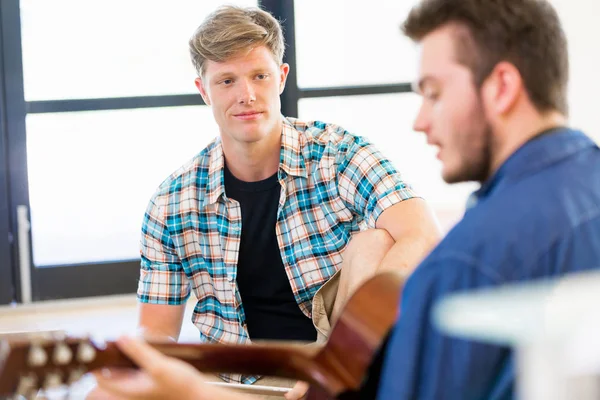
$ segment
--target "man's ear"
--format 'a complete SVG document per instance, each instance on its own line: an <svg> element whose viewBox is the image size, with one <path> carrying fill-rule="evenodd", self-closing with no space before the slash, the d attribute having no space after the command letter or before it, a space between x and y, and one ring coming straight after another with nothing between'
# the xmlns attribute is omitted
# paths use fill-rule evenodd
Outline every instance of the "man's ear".
<svg viewBox="0 0 600 400"><path fill-rule="evenodd" d="M279 94L281 94L284 90L287 79L289 72L289 68L290 70L289 64L285 63L283 63L280 67L280 77Z"/></svg>
<svg viewBox="0 0 600 400"><path fill-rule="evenodd" d="M205 104L210 106L211 105L210 100L210 98L204 86L202 78L198 77L196 78L195 79L195 84L200 93Z"/></svg>
<svg viewBox="0 0 600 400"><path fill-rule="evenodd" d="M505 115L513 108L523 93L524 87L522 77L518 69L512 63L506 62L501 62L497 64L483 84L483 95L491 112L498 115Z"/></svg>

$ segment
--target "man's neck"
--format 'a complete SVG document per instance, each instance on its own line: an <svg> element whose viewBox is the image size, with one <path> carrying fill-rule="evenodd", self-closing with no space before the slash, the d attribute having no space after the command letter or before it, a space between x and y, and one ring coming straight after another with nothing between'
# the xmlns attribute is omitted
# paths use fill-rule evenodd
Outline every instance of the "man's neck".
<svg viewBox="0 0 600 400"><path fill-rule="evenodd" d="M491 172L489 176L492 176L509 157L532 138L547 130L566 125L567 121L566 117L559 112L554 111L543 114L538 114L532 115L528 118L524 116L513 118L512 123L508 123L504 128L504 132L496 136L497 142L493 144L494 150L494 155L492 159Z"/></svg>
<svg viewBox="0 0 600 400"><path fill-rule="evenodd" d="M253 182L263 180L268 178L277 172L280 160L281 138L281 134L277 135L270 135L259 142L249 143L243 143L235 142L231 143L223 142L223 150L228 169L237 179L247 182Z"/></svg>

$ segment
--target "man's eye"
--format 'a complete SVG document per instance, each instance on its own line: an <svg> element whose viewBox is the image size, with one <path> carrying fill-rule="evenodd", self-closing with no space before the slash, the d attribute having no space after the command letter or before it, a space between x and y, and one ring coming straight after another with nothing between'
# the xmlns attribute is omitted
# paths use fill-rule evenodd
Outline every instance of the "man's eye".
<svg viewBox="0 0 600 400"><path fill-rule="evenodd" d="M222 81L223 84L228 85L234 82L233 81L232 79L226 79Z"/></svg>
<svg viewBox="0 0 600 400"><path fill-rule="evenodd" d="M438 91L430 90L426 90L423 92L423 96L428 100L435 101L439 98L439 93Z"/></svg>
<svg viewBox="0 0 600 400"><path fill-rule="evenodd" d="M257 77L257 79L262 80L266 79L269 76L266 74L258 74Z"/></svg>

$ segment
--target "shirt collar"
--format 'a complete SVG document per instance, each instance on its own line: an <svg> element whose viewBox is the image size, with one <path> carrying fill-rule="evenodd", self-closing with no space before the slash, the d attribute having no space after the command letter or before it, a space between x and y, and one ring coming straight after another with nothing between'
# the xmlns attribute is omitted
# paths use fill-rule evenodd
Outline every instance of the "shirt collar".
<svg viewBox="0 0 600 400"><path fill-rule="evenodd" d="M587 148L596 146L594 142L582 132L563 127L559 127L542 132L524 144L507 159L490 179L483 183L479 190L475 191L468 200L467 208L472 207L477 201L489 196L499 188L503 183L517 180L543 169Z"/></svg>
<svg viewBox="0 0 600 400"><path fill-rule="evenodd" d="M280 158L280 171L282 171L289 175L307 178L308 176L305 159L303 154L303 150L307 142L306 135L298 130L296 126L300 127L303 124L292 118L287 118L283 117L283 124L281 145ZM280 173L280 178L282 177Z"/></svg>
<svg viewBox="0 0 600 400"><path fill-rule="evenodd" d="M308 176L304 156L302 151L306 142L306 136L296 128L296 120L292 118L286 118L282 116L283 124L281 139L280 162L278 175L280 180L285 178L286 173L288 175L306 178ZM216 203L220 197L225 195L224 178L224 157L221 139L218 137L208 149L208 180L203 203L208 204Z"/></svg>

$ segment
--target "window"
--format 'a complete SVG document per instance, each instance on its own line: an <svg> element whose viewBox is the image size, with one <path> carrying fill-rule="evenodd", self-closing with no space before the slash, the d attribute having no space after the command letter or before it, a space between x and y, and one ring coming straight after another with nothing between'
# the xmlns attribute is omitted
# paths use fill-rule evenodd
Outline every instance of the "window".
<svg viewBox="0 0 600 400"><path fill-rule="evenodd" d="M188 54L188 40L203 18L221 4L225 3L246 6L256 5L256 0L225 1L221 0L180 0L167 3L141 0L114 0L92 1L62 0L21 0L21 21L25 99L29 101L39 100L142 96L196 93L196 88L191 84L196 75Z"/></svg>
<svg viewBox="0 0 600 400"><path fill-rule="evenodd" d="M144 211L150 198L160 183L186 161L194 156L213 138L218 135L218 129L209 108L200 106L46 114L35 114L27 116L27 145L33 257L34 265L40 266L138 259L140 230Z"/></svg>
<svg viewBox="0 0 600 400"><path fill-rule="evenodd" d="M410 40L401 35L400 25L413 5L418 3L414 0L375 0L360 5L356 4L351 5L343 0L303 0L295 2L298 85L302 87L321 87L384 84L411 81L415 77L417 65L416 49Z"/></svg>

